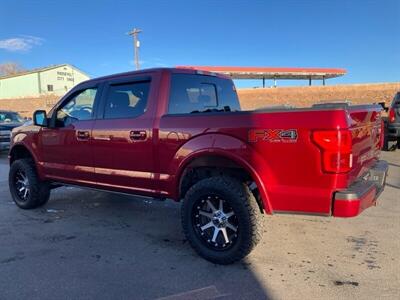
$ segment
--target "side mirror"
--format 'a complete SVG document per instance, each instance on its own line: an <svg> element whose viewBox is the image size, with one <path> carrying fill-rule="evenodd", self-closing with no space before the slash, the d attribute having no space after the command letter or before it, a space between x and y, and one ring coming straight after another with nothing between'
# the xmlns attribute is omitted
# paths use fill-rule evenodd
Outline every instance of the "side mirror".
<svg viewBox="0 0 400 300"><path fill-rule="evenodd" d="M48 121L46 111L42 110L38 110L34 112L33 117L33 121L34 125L40 126L43 127L47 127L48 125Z"/></svg>

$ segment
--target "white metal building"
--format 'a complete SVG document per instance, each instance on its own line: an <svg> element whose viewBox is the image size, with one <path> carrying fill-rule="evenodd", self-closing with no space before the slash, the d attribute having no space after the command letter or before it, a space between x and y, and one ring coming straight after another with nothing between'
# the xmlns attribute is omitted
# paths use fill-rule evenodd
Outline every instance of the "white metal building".
<svg viewBox="0 0 400 300"><path fill-rule="evenodd" d="M51 94L56 95L62 95L64 94L77 84L90 78L87 74L72 65L66 64L56 65L11 75L0 77L0 99L9 99L27 97L38 97Z"/></svg>

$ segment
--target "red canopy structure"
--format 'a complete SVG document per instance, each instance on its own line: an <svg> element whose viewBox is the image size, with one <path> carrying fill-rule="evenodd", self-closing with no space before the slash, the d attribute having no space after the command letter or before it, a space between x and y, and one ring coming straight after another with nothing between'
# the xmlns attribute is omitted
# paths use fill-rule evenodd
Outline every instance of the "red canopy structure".
<svg viewBox="0 0 400 300"><path fill-rule="evenodd" d="M205 71L225 74L229 76L233 79L263 79L263 86L265 86L265 79L273 79L276 86L276 79L308 79L311 86L312 80L322 80L325 86L325 79L333 78L343 76L348 72L344 69L336 68L320 68L276 67L245 67L223 66L178 66L177 68L195 69Z"/></svg>

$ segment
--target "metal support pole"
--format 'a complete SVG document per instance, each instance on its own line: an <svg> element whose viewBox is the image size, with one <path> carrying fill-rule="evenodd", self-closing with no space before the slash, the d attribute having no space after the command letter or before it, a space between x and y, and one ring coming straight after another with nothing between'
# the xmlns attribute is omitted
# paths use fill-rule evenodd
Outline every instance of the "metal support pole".
<svg viewBox="0 0 400 300"><path fill-rule="evenodd" d="M137 38L138 33L142 32L142 30L135 28L127 34L133 36L134 50L134 58L136 70L138 70L140 69L139 56L139 42Z"/></svg>
<svg viewBox="0 0 400 300"><path fill-rule="evenodd" d="M265 77L263 77L263 88L265 88Z"/></svg>
<svg viewBox="0 0 400 300"><path fill-rule="evenodd" d="M323 86L325 86L325 76L323 76Z"/></svg>
<svg viewBox="0 0 400 300"><path fill-rule="evenodd" d="M312 84L312 78L310 76L309 81L309 86L313 85Z"/></svg>

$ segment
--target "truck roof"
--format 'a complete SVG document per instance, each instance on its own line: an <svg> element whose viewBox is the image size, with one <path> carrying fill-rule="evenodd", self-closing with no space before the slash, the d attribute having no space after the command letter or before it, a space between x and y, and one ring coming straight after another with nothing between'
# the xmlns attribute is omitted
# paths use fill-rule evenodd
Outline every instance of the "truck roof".
<svg viewBox="0 0 400 300"><path fill-rule="evenodd" d="M197 74L212 76L216 76L222 78L230 79L230 77L226 75L219 73L215 73L207 71L194 69L192 68L186 68L182 67L182 68L178 67L172 68L166 67L162 67L164 68L152 68L144 69L133 71L119 73L103 76L87 80L81 83L86 83L96 81L98 81L116 79L123 77L134 75L137 75L147 73L167 72L174 73Z"/></svg>

